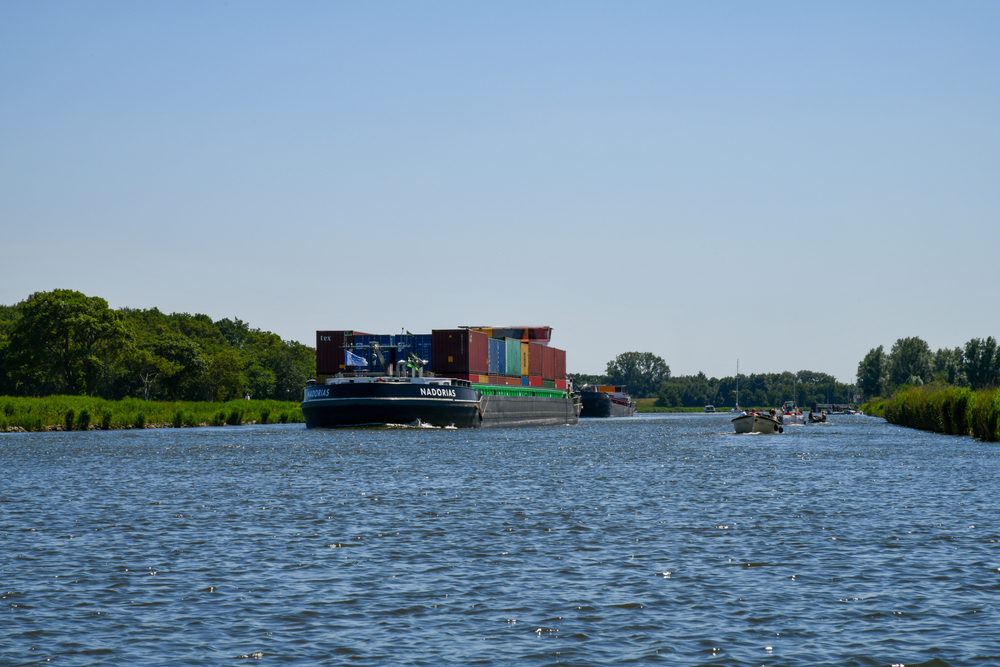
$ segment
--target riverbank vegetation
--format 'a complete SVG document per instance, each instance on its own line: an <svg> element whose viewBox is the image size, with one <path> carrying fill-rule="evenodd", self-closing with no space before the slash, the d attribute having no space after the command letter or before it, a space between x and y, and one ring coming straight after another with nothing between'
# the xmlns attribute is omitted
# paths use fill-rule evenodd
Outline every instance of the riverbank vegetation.
<svg viewBox="0 0 1000 667"><path fill-rule="evenodd" d="M988 442L1000 442L1000 389L976 390L966 387L931 385L903 389L888 399L878 399L865 405L864 409L867 414L882 416L890 423L913 428L951 435L972 436Z"/></svg>
<svg viewBox="0 0 1000 667"><path fill-rule="evenodd" d="M172 403L179 401L217 403L246 398L282 401L300 401L305 381L314 375L315 355L313 348L252 327L238 319L213 320L205 314L162 313L157 309L110 309L105 300L68 290L35 293L16 306L0 306L0 396L29 397L69 395L116 400L131 398Z"/></svg>
<svg viewBox="0 0 1000 667"><path fill-rule="evenodd" d="M914 428L953 435L970 436L993 442L1000 440L1000 389L1000 350L994 337L970 339L964 346L932 352L927 343L918 337L898 339L887 354L882 346L871 349L858 366L859 389L869 398L863 409L867 414L881 416L891 423Z"/></svg>
<svg viewBox="0 0 1000 667"><path fill-rule="evenodd" d="M300 423L304 421L299 403L273 400L234 400L223 403L215 402L175 402L147 401L133 397L115 401L95 397L55 395L43 398L0 397L0 431L87 430L108 430L161 427L174 428L252 424Z"/></svg>

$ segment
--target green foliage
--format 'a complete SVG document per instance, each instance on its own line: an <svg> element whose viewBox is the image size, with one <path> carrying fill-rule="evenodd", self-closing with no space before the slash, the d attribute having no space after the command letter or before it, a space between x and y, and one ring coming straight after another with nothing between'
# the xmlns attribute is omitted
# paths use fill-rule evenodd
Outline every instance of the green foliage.
<svg viewBox="0 0 1000 667"><path fill-rule="evenodd" d="M174 415L171 423L174 428L181 428L183 425L183 414L182 410L178 409L174 412Z"/></svg>
<svg viewBox="0 0 1000 667"><path fill-rule="evenodd" d="M10 330L10 350L9 363L21 386L28 392L43 391L57 378L70 394L84 393L92 396L96 392L99 371L114 360L131 342L131 332L124 322L121 314L108 308L106 301L98 297L90 297L71 290L55 290L51 292L37 292L17 306L21 316Z"/></svg>
<svg viewBox="0 0 1000 667"><path fill-rule="evenodd" d="M931 382L933 378L932 361L932 355L928 344L917 336L897 339L890 352L886 361L886 369L889 387L895 387L910 383L913 378L919 378L920 382L924 384Z"/></svg>
<svg viewBox="0 0 1000 667"><path fill-rule="evenodd" d="M625 385L629 393L634 397L643 398L650 396L655 396L661 384L670 377L670 369L663 359L649 352L627 352L618 355L615 360L608 362L606 372L609 385Z"/></svg>
<svg viewBox="0 0 1000 667"><path fill-rule="evenodd" d="M881 396L885 395L886 373L886 359L882 345L870 351L859 364L857 372L858 387L862 395L868 398Z"/></svg>
<svg viewBox="0 0 1000 667"><path fill-rule="evenodd" d="M105 410L102 414L101 422L100 426L101 430L109 430L111 426L112 420L112 412L109 410Z"/></svg>
<svg viewBox="0 0 1000 667"><path fill-rule="evenodd" d="M221 411L217 411L213 416L211 422L211 426L223 426L225 423L225 414Z"/></svg>
<svg viewBox="0 0 1000 667"><path fill-rule="evenodd" d="M988 337L984 340L975 338L966 343L963 353L963 366L967 380L973 389L982 389L1000 385L1000 353L997 349L997 343L993 337Z"/></svg>
<svg viewBox="0 0 1000 667"><path fill-rule="evenodd" d="M66 290L34 294L15 306L0 306L0 395L19 396L89 395L114 401L138 396L150 401L225 401L249 394L253 399L299 401L305 381L314 374L315 350L300 343L282 340L277 335L255 329L238 319L213 321L208 315L180 313L167 315L157 310L109 309L105 300Z"/></svg>
<svg viewBox="0 0 1000 667"><path fill-rule="evenodd" d="M741 406L777 406L787 400L796 400L800 406L808 406L814 403L851 403L851 388L825 373L803 370L796 373L786 372L782 373L741 375L739 379L739 402ZM661 384L657 405L663 407L702 408L706 405L723 406L736 406L736 377L708 378L700 371L697 375L672 377Z"/></svg>
<svg viewBox="0 0 1000 667"><path fill-rule="evenodd" d="M259 424L267 425L269 420L270 414L270 410L265 409L260 412Z"/></svg>
<svg viewBox="0 0 1000 667"><path fill-rule="evenodd" d="M241 425L243 420L243 412L238 408L234 407L230 409L230 410L226 419L226 423L229 425Z"/></svg>
<svg viewBox="0 0 1000 667"><path fill-rule="evenodd" d="M68 431L72 431L74 428L75 412L72 408L65 413L64 422L64 430Z"/></svg>
<svg viewBox="0 0 1000 667"><path fill-rule="evenodd" d="M83 430L85 431L89 429L91 420L91 416L90 412L87 408L83 408L77 417L76 426L79 430Z"/></svg>
<svg viewBox="0 0 1000 667"><path fill-rule="evenodd" d="M909 427L956 435L973 436L985 441L1000 441L1000 390L995 389L976 391L966 388L934 386L925 386L904 389L885 402L884 417L891 423Z"/></svg>
<svg viewBox="0 0 1000 667"><path fill-rule="evenodd" d="M143 412L138 412L135 417L133 424L134 428L139 429L145 428L146 422L146 414Z"/></svg>

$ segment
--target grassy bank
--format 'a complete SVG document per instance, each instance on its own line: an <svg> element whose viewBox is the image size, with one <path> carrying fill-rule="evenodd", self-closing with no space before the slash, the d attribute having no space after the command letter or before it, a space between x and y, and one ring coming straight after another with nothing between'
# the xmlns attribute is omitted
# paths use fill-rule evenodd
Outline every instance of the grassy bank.
<svg viewBox="0 0 1000 667"><path fill-rule="evenodd" d="M304 420L299 403L270 400L236 400L225 403L211 402L148 402L133 398L117 401L111 401L98 398L74 396L51 396L43 398L0 397L0 432L12 431L123 429L159 427L188 427L275 423L298 423Z"/></svg>
<svg viewBox="0 0 1000 667"><path fill-rule="evenodd" d="M883 402L875 401L865 406L865 413L883 416L889 423L946 434L976 437L984 441L1000 442L1000 389L976 391L966 388L929 386L908 389Z"/></svg>

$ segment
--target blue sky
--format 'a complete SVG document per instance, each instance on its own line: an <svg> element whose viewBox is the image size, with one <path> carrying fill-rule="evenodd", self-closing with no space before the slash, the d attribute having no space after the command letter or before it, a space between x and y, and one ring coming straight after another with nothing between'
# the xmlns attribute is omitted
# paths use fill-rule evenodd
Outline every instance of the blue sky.
<svg viewBox="0 0 1000 667"><path fill-rule="evenodd" d="M654 351L677 374L732 375L739 357L741 373L815 370L849 382L868 349L917 334L936 349L1000 333L1000 39L1000 5L994 2L388 3L31 3L1 2L0 16L0 303L15 304L34 292L66 287L106 298L110 305L234 318L311 345L317 329L353 329L381 333L472 325L552 325L571 372L597 373L621 351Z"/></svg>

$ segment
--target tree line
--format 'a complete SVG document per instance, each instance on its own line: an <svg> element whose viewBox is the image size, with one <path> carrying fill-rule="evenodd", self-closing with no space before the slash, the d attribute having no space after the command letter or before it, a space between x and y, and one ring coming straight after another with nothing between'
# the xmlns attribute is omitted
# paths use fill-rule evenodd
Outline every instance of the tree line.
<svg viewBox="0 0 1000 667"><path fill-rule="evenodd" d="M657 405L664 407L702 407L706 405L725 406L736 404L737 377L733 376L721 378L708 377L702 372L692 376L672 376L669 367L663 359L649 352L626 352L609 361L603 375L570 374L576 388L586 384L626 385L629 392L634 398L657 398ZM796 373L788 372L739 376L739 401L741 406L777 406L788 400L796 400L801 407L815 403L851 403L853 398L852 386L839 382L829 374L803 370Z"/></svg>
<svg viewBox="0 0 1000 667"><path fill-rule="evenodd" d="M871 349L859 364L857 374L859 389L867 399L892 395L904 387L912 387L935 383L979 390L1000 386L1000 352L993 336L984 339L974 338L961 347L939 349L934 353L925 341L918 337L899 338L887 354L882 346Z"/></svg>
<svg viewBox="0 0 1000 667"><path fill-rule="evenodd" d="M305 381L314 375L315 349L293 341L284 341L276 334L252 328L240 320L222 319L215 321L205 314L162 313L157 309L111 309L105 300L67 289L36 293L14 306L0 306L0 395L15 396L82 395L118 400L128 397L175 401L225 401L250 395L253 399L300 400Z"/></svg>

